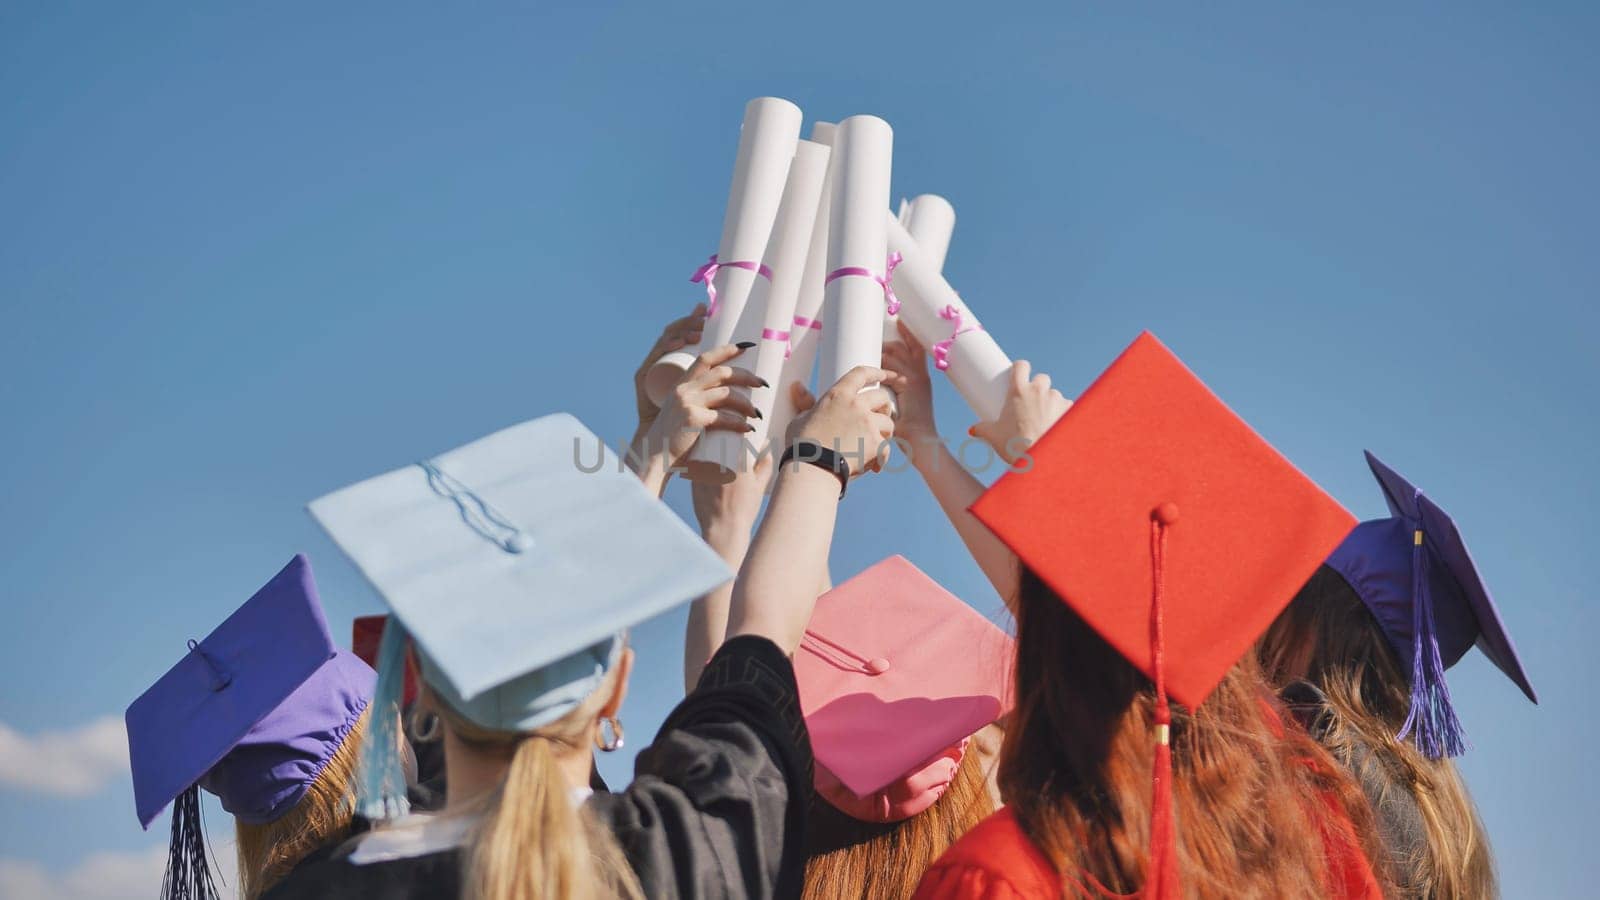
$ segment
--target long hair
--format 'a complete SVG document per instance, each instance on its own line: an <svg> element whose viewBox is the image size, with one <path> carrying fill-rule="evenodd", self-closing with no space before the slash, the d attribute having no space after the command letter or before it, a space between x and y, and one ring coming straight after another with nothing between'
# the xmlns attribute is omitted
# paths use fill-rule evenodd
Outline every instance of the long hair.
<svg viewBox="0 0 1600 900"><path fill-rule="evenodd" d="M926 870L958 839L995 809L986 787L982 756L970 745L945 793L929 808L908 819L891 823L869 823L850 817L818 797L814 797L807 835L808 858L803 900L833 900L846 897L867 900L909 900Z"/></svg>
<svg viewBox="0 0 1600 900"><path fill-rule="evenodd" d="M1322 740L1336 758L1348 765L1368 750L1380 777L1368 780L1381 795L1372 799L1381 808L1384 790L1405 791L1416 803L1425 837L1418 851L1408 854L1392 846L1388 861L1396 881L1405 887L1405 896L1446 900L1493 898L1499 896L1491 849L1474 805L1453 761L1428 759L1412 742L1396 738L1409 709L1410 689L1399 658L1359 596L1337 572L1325 566L1316 573L1258 643L1265 676L1280 688L1295 680L1305 680L1323 692L1330 707Z"/></svg>
<svg viewBox="0 0 1600 900"><path fill-rule="evenodd" d="M321 772L293 808L274 822L262 824L236 823L239 893L242 900L255 900L286 875L307 856L321 848L339 843L350 836L354 819L354 774L370 711L363 713L330 757Z"/></svg>
<svg viewBox="0 0 1600 900"><path fill-rule="evenodd" d="M1153 685L1025 566L1019 587L1017 661L1014 672L1016 705L1000 758L1000 786L1022 829L1061 872L1066 897L1097 897L1097 887L1122 894L1139 890L1147 880L1153 755ZM1330 798L1349 814L1366 851L1374 844L1370 813L1357 788L1306 734L1281 722L1253 657L1246 655L1196 711L1173 707L1171 742L1178 857L1185 895L1198 898L1309 898L1329 896L1329 861L1322 837Z"/></svg>
<svg viewBox="0 0 1600 900"><path fill-rule="evenodd" d="M570 787L558 763L558 751L588 748L598 710L617 676L615 668L586 702L556 722L529 732L507 732L483 728L461 716L424 686L424 699L460 741L480 753L505 758L509 766L499 787L481 800L481 819L469 848L463 854L463 896L469 900L535 900L558 897L570 900L637 900L643 893L614 836L585 809L573 803Z"/></svg>

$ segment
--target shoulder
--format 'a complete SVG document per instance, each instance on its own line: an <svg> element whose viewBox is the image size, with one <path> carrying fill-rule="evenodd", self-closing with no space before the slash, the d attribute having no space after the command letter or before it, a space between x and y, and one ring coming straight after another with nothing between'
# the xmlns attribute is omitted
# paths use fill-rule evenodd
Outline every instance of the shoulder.
<svg viewBox="0 0 1600 900"><path fill-rule="evenodd" d="M1010 808L1006 807L992 814L948 849L925 875L915 896L915 900L1010 900L1014 898L1055 897L1060 896L1060 875L1023 831Z"/></svg>
<svg viewBox="0 0 1600 900"><path fill-rule="evenodd" d="M459 866L458 843L441 834L451 823L417 815L391 829L382 829L358 835L335 849L308 858L263 896L265 900L335 897L369 900L410 900L416 898L456 895L459 891Z"/></svg>

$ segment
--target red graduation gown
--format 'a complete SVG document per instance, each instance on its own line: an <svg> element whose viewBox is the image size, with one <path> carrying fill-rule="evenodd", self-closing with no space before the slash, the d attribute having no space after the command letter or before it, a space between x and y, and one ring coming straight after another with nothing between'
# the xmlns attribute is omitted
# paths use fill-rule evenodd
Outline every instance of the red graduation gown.
<svg viewBox="0 0 1600 900"><path fill-rule="evenodd" d="M1057 870L1024 833L1009 808L1002 808L979 824L945 852L925 874L912 900L1060 900L1064 880ZM1355 838L1352 826L1330 796L1328 817L1323 834L1331 865L1332 898L1336 900L1383 900L1377 881Z"/></svg>

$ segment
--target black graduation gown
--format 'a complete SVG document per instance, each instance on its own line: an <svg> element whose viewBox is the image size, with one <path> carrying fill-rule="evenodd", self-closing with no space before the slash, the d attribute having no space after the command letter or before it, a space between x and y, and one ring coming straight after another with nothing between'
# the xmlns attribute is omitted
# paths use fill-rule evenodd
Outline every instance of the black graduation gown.
<svg viewBox="0 0 1600 900"><path fill-rule="evenodd" d="M1412 793L1396 781L1370 747L1357 741L1351 748L1334 753L1338 762L1356 778L1373 811L1380 839L1387 857L1388 869L1403 896L1416 896L1420 889L1417 883L1418 861L1425 859L1428 852L1426 830L1420 807ZM1297 719L1316 740L1324 742L1332 723L1333 710L1322 690L1306 682L1296 682L1282 690L1282 698Z"/></svg>
<svg viewBox="0 0 1600 900"><path fill-rule="evenodd" d="M763 638L741 637L728 641L709 662L697 685L668 718L654 742L637 756L634 782L617 793L595 793L584 806L615 835L648 898L789 898L800 894L806 860L804 838L812 785L812 758L791 662L775 644ZM461 861L458 847L357 866L348 859L360 842L358 838L329 853L308 859L265 896L270 900L331 897L412 900L459 897Z"/></svg>

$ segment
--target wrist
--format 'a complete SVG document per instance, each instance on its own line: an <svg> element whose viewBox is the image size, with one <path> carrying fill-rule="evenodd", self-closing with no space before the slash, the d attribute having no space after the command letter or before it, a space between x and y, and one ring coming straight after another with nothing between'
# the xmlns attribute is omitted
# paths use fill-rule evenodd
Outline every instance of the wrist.
<svg viewBox="0 0 1600 900"><path fill-rule="evenodd" d="M903 438L907 447L905 451L912 464L919 472L938 466L944 441L935 433L923 434L897 435Z"/></svg>
<svg viewBox="0 0 1600 900"><path fill-rule="evenodd" d="M827 491L830 495L838 498L843 496L842 483L838 475L828 468L804 461L803 457L795 457L781 464L775 476L786 484L798 489ZM809 439L799 438L796 443Z"/></svg>

